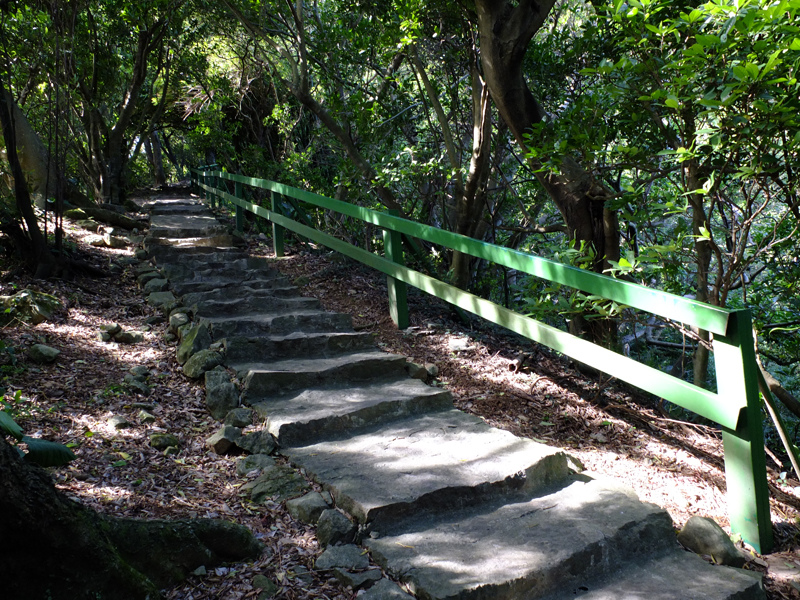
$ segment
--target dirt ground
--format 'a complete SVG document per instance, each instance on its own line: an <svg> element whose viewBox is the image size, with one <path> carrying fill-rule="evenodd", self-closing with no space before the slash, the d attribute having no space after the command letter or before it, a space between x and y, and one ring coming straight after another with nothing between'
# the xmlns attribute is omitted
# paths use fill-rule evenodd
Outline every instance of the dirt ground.
<svg viewBox="0 0 800 600"><path fill-rule="evenodd" d="M219 426L205 411L202 384L184 378L176 362L175 348L164 340L166 327L143 301L129 260L135 248L99 249L85 244L90 232L68 224L67 238L81 258L110 273L108 277L67 281L33 281L10 259L0 261L0 296L30 287L56 295L65 305L52 320L35 326L17 325L0 329L0 382L7 388L4 397L26 434L70 444L78 459L52 472L59 490L103 513L135 517L218 517L248 525L268 548L255 563L231 565L193 576L165 593L169 599L196 600L257 598L261 591L252 585L254 575L264 574L279 586L277 598L351 599L355 594L313 567L320 550L313 528L293 520L279 503L255 506L238 489L247 481L235 474L234 459L209 452L204 441ZM452 391L456 406L508 431L565 449L593 473L613 477L632 487L642 499L666 508L679 529L691 515L710 516L727 529L725 486L720 435L714 428L669 419L656 402L604 376L588 376L554 353L474 320L464 323L443 303L420 293L410 293L411 328L399 332L389 317L384 277L324 252L298 245L274 264L292 280L302 284L302 293L319 297L326 309L352 314L355 328L374 332L378 346L439 370L433 383ZM769 599L800 598L800 481L780 478L781 467L768 459L776 549L770 556L752 555L747 567L765 573ZM99 340L99 326L114 323L144 333L144 342L128 345ZM36 365L27 359L26 350L35 343L45 343L62 351L54 365ZM139 394L123 383L130 368L142 364L150 370L150 395ZM149 446L150 433L174 433L182 440L178 454L167 456ZM268 242L254 235L249 241L252 253L270 256ZM130 426L118 430L109 420L124 416Z"/></svg>

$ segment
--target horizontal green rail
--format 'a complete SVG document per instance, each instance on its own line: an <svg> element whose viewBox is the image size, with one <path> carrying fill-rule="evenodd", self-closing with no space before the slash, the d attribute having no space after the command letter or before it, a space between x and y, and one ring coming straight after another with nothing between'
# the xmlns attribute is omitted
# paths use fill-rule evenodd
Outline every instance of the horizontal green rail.
<svg viewBox="0 0 800 600"><path fill-rule="evenodd" d="M271 221L276 231L276 253L280 256L277 239L285 229L332 249L386 274L392 280L410 285L644 390L719 424L723 429L731 524L757 550L766 551L772 544L760 408L749 311L725 309L591 272L417 223L403 218L370 210L272 181L222 172L194 170L197 187L211 197L228 201L236 208L238 225L240 212L244 210ZM425 240L532 275L712 332L718 391L714 393L543 323L402 265L402 260L379 256L282 215L276 208L275 193L376 225L384 229ZM242 184L273 192L272 210L244 200L241 191ZM236 183L235 195L218 187L216 183L227 180Z"/></svg>

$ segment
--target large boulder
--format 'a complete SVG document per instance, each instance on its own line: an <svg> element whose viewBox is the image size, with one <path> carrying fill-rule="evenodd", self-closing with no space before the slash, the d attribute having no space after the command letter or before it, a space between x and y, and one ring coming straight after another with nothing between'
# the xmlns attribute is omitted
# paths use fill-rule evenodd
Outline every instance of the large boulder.
<svg viewBox="0 0 800 600"><path fill-rule="evenodd" d="M36 291L27 289L10 296L0 296L0 326L5 326L15 321L30 323L35 325L51 318L54 312L63 306L56 296Z"/></svg>

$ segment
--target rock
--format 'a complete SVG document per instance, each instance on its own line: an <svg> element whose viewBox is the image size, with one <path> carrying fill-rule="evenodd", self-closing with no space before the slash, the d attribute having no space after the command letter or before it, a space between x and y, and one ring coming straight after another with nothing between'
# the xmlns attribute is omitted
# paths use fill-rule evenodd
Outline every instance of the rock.
<svg viewBox="0 0 800 600"><path fill-rule="evenodd" d="M126 374L123 380L125 387L131 390L146 396L150 394L151 390L149 386L143 381L138 377L134 376L130 374Z"/></svg>
<svg viewBox="0 0 800 600"><path fill-rule="evenodd" d="M252 584L254 588L261 589L262 593L258 595L259 600L263 598L272 598L282 589L275 583L267 577L263 575L256 575L253 579Z"/></svg>
<svg viewBox="0 0 800 600"><path fill-rule="evenodd" d="M228 414L239 406L239 393L236 385L231 382L228 373L221 366L205 372L206 402L207 407L211 415L217 420L224 420ZM243 427L252 424L252 415L249 422L244 425L233 423L227 423L239 427Z"/></svg>
<svg viewBox="0 0 800 600"><path fill-rule="evenodd" d="M430 363L426 363L424 367L429 377L434 378L438 375L439 371L438 367L434 364Z"/></svg>
<svg viewBox="0 0 800 600"><path fill-rule="evenodd" d="M169 284L167 279L159 278L151 278L143 285L143 289L144 293L165 292L168 288Z"/></svg>
<svg viewBox="0 0 800 600"><path fill-rule="evenodd" d="M152 423L156 421L156 417L150 413L144 410L140 410L137 416L141 422L147 424Z"/></svg>
<svg viewBox="0 0 800 600"><path fill-rule="evenodd" d="M44 364L49 364L55 362L61 352L59 350L43 344L35 344L28 349L27 354L30 359L37 363Z"/></svg>
<svg viewBox="0 0 800 600"><path fill-rule="evenodd" d="M141 286L143 286L152 280L160 278L160 273L155 270L150 270L137 276L137 283ZM162 290L152 290L155 291L164 291Z"/></svg>
<svg viewBox="0 0 800 600"><path fill-rule="evenodd" d="M112 340L112 336L106 332L99 332L98 335L98 339L103 342L109 342Z"/></svg>
<svg viewBox="0 0 800 600"><path fill-rule="evenodd" d="M174 434L157 433L150 436L150 446L158 450L164 450L170 447L178 447L181 445L179 439Z"/></svg>
<svg viewBox="0 0 800 600"><path fill-rule="evenodd" d="M144 336L142 332L126 331L122 331L113 336L114 341L124 344L134 344L142 342L144 340Z"/></svg>
<svg viewBox="0 0 800 600"><path fill-rule="evenodd" d="M122 331L122 327L118 324L105 324L100 326L101 333L105 333L112 337L116 335Z"/></svg>
<svg viewBox="0 0 800 600"><path fill-rule="evenodd" d="M112 248L122 248L128 246L129 242L125 239L121 237L116 236L106 233L108 234L104 234L103 239L105 246Z"/></svg>
<svg viewBox="0 0 800 600"><path fill-rule="evenodd" d="M169 325L170 331L177 333L179 328L189 323L190 321L189 315L184 312L173 312L169 317Z"/></svg>
<svg viewBox="0 0 800 600"><path fill-rule="evenodd" d="M54 312L63 306L55 296L32 290L26 289L9 296L0 296L0 327L15 321L30 323L36 325L51 318Z"/></svg>
<svg viewBox="0 0 800 600"><path fill-rule="evenodd" d="M311 524L316 524L322 512L330 507L320 493L316 492L311 492L298 498L293 499L286 501L286 509L292 517L304 523Z"/></svg>
<svg viewBox="0 0 800 600"><path fill-rule="evenodd" d="M409 362L406 366L406 370L411 378L418 379L424 381L426 381L428 377L428 373L424 367L418 364L413 362Z"/></svg>
<svg viewBox="0 0 800 600"><path fill-rule="evenodd" d="M63 216L68 219L74 221L85 220L89 217L81 208L75 208L64 211Z"/></svg>
<svg viewBox="0 0 800 600"><path fill-rule="evenodd" d="M201 565L194 570L193 573L196 576L203 576L207 574L207 570L205 566Z"/></svg>
<svg viewBox="0 0 800 600"><path fill-rule="evenodd" d="M145 380L151 374L149 369L143 365L137 365L129 369L129 373L135 377Z"/></svg>
<svg viewBox="0 0 800 600"><path fill-rule="evenodd" d="M164 334L163 338L164 340L167 344L171 344L177 341L177 337L174 333L168 331Z"/></svg>
<svg viewBox="0 0 800 600"><path fill-rule="evenodd" d="M148 325L157 325L161 324L165 322L165 318L163 316L159 315L156 315L149 317L145 320Z"/></svg>
<svg viewBox="0 0 800 600"><path fill-rule="evenodd" d="M104 247L106 246L104 237L102 235L94 234L86 237L85 240L88 244L94 247Z"/></svg>
<svg viewBox="0 0 800 600"><path fill-rule="evenodd" d="M272 434L265 430L261 430L249 434L243 435L237 443L240 448L252 454L271 454L276 449L277 445L275 438Z"/></svg>
<svg viewBox="0 0 800 600"><path fill-rule="evenodd" d="M243 476L255 470L259 470L259 471L277 466L275 460L269 456L261 454L253 454L237 460L236 465L236 471L238 475Z"/></svg>
<svg viewBox="0 0 800 600"><path fill-rule="evenodd" d="M243 407L231 409L224 418L224 424L243 428L253 424L253 419L254 411L251 409Z"/></svg>
<svg viewBox="0 0 800 600"><path fill-rule="evenodd" d="M241 487L241 491L249 491L252 499L255 503L260 503L266 499L271 498L277 501L282 501L299 496L309 491L309 484L292 468L276 464L269 468L265 468L261 476Z"/></svg>
<svg viewBox="0 0 800 600"><path fill-rule="evenodd" d="M178 454L181 450L176 446L169 446L163 450L163 455L166 456L170 456Z"/></svg>
<svg viewBox="0 0 800 600"><path fill-rule="evenodd" d="M320 543L324 546L333 545L339 543L351 543L355 537L356 527L343 513L335 509L327 509L322 512L317 523L317 537Z"/></svg>
<svg viewBox="0 0 800 600"><path fill-rule="evenodd" d="M137 259L143 260L147 258L148 254L146 250L142 249L139 249L135 250L134 255Z"/></svg>
<svg viewBox="0 0 800 600"><path fill-rule="evenodd" d="M108 419L108 424L118 430L128 428L133 426L125 417L116 415L118 416L113 416Z"/></svg>
<svg viewBox="0 0 800 600"><path fill-rule="evenodd" d="M448 351L453 352L460 352L468 350L471 348L470 342L470 338L450 338L447 343Z"/></svg>
<svg viewBox="0 0 800 600"><path fill-rule="evenodd" d="M158 309L165 314L169 314L170 310L175 307L177 301L173 293L169 291L164 291L162 292L155 292L148 295L146 300L147 304Z"/></svg>
<svg viewBox="0 0 800 600"><path fill-rule="evenodd" d="M209 331L208 325L204 323L193 325L186 334L182 336L182 341L178 348L176 357L179 364L183 365L195 354L201 350L207 349L211 345L212 341Z"/></svg>
<svg viewBox="0 0 800 600"><path fill-rule="evenodd" d="M365 550L353 544L346 544L337 546L329 546L316 560L315 565L317 569L326 570L338 567L350 570L362 570L369 567L369 559Z"/></svg>
<svg viewBox="0 0 800 600"><path fill-rule="evenodd" d="M387 579L382 579L364 593L358 596L359 600L413 600L414 597L406 593L395 583Z"/></svg>
<svg viewBox="0 0 800 600"><path fill-rule="evenodd" d="M712 518L693 516L688 521L678 536L678 541L685 547L700 555L710 555L716 563L736 567L742 567L746 561L745 557L738 550L724 530Z"/></svg>
<svg viewBox="0 0 800 600"><path fill-rule="evenodd" d="M225 425L206 440L206 443L216 454L223 455L229 452L238 450L238 443L242 436L242 432L240 428Z"/></svg>
<svg viewBox="0 0 800 600"><path fill-rule="evenodd" d="M382 578L382 574L380 568L374 568L359 572L353 572L340 568L333 568L332 573L337 580L344 585L356 590L369 588Z"/></svg>
<svg viewBox="0 0 800 600"><path fill-rule="evenodd" d="M221 364L225 358L218 352L210 350L201 350L192 356L183 366L183 371L186 376L192 378L198 378L207 371Z"/></svg>
<svg viewBox="0 0 800 600"><path fill-rule="evenodd" d="M89 231L93 232L97 232L100 226L99 222L89 219L81 219L76 221L75 220L75 225Z"/></svg>
<svg viewBox="0 0 800 600"><path fill-rule="evenodd" d="M303 287L309 284L310 282L310 278L306 276L300 276L293 280L292 284L296 287Z"/></svg>

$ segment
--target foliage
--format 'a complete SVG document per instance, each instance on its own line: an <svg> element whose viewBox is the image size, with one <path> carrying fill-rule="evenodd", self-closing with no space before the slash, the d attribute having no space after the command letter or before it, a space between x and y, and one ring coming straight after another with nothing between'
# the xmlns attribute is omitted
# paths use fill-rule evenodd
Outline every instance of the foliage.
<svg viewBox="0 0 800 600"><path fill-rule="evenodd" d="M0 410L0 433L6 436L11 437L20 455L30 462L46 467L62 466L77 458L70 449L59 443L26 436L21 428L5 410ZM21 442L27 446L27 451L23 451L17 444Z"/></svg>

